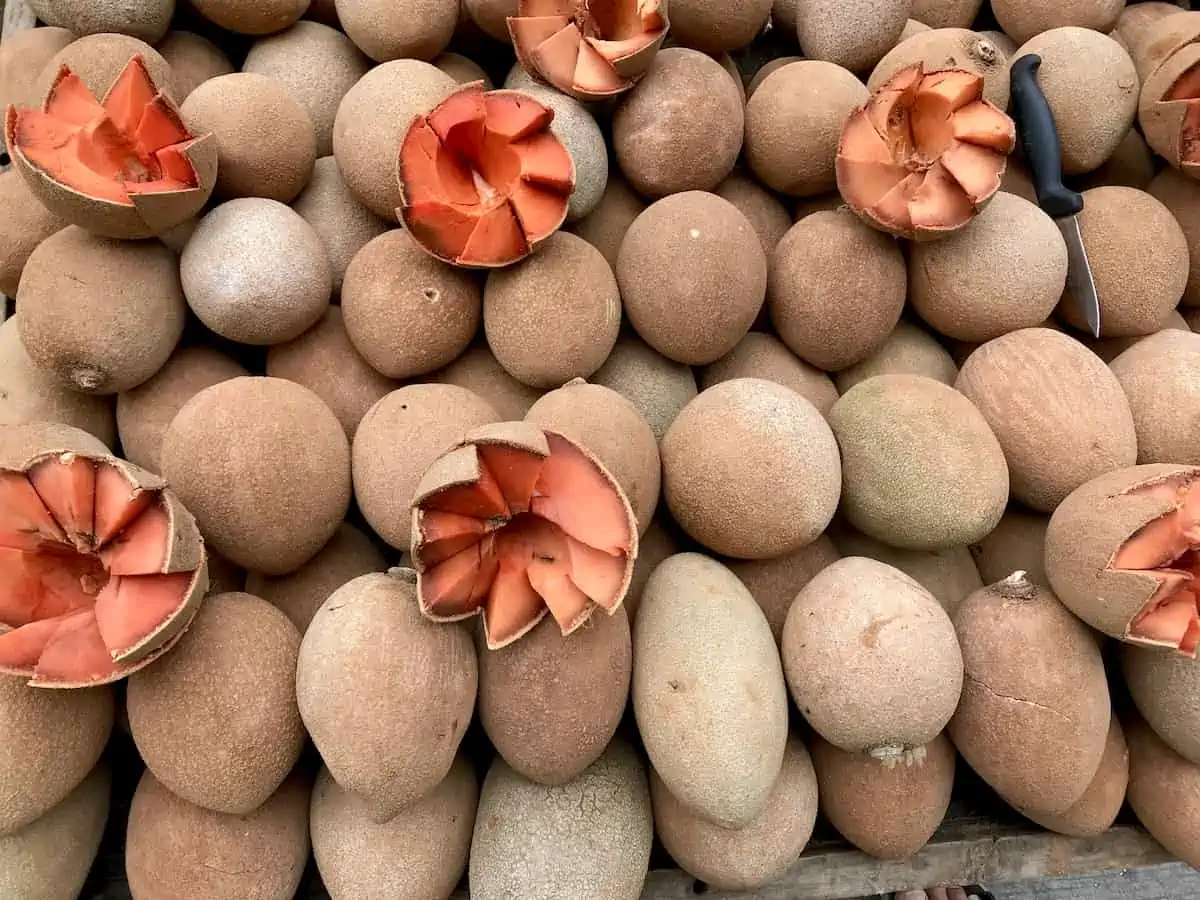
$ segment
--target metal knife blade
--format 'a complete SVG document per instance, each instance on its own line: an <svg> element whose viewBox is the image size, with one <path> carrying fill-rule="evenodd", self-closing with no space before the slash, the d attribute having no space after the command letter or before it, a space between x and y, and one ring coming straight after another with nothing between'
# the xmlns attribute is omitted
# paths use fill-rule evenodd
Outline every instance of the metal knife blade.
<svg viewBox="0 0 1200 900"><path fill-rule="evenodd" d="M1059 138L1052 111L1036 79L1036 73L1043 59L1035 54L1027 54L1013 61L1010 68L1012 110L1023 152L1030 169L1038 204L1057 224L1064 238L1068 253L1067 289L1095 338L1100 336L1101 318L1100 302L1081 235L1078 217L1083 208L1083 196L1063 184Z"/></svg>

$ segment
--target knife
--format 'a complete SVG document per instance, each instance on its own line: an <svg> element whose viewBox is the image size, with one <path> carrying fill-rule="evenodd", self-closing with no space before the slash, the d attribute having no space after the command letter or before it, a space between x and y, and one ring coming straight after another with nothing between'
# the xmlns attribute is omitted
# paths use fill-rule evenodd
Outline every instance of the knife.
<svg viewBox="0 0 1200 900"><path fill-rule="evenodd" d="M1080 230L1078 215L1083 209L1083 196L1063 184L1060 142L1052 111L1036 79L1036 73L1042 62L1041 56L1031 54L1015 59L1010 68L1012 109L1022 149L1029 166L1039 207L1055 221L1064 237L1068 252L1068 288L1095 338L1100 337L1100 303Z"/></svg>

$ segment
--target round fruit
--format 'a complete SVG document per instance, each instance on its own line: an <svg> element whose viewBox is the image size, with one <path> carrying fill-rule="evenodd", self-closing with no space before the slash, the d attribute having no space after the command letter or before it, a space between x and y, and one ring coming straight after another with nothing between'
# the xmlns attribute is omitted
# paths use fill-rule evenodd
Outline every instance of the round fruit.
<svg viewBox="0 0 1200 900"><path fill-rule="evenodd" d="M129 2L110 0L28 0L28 5L41 23L64 28L79 36L98 33L119 33L128 34L153 44L162 39L166 32L175 9L175 0L136 0Z"/></svg>
<svg viewBox="0 0 1200 900"><path fill-rule="evenodd" d="M750 176L735 171L713 189L713 193L729 201L745 215L759 237L768 258L780 240L791 226L792 220L788 210L779 199Z"/></svg>
<svg viewBox="0 0 1200 900"><path fill-rule="evenodd" d="M1156 734L1174 751L1194 764L1200 765L1200 707L1195 698L1200 681L1200 664L1189 658L1154 648L1123 646L1121 655L1124 678L1137 709Z"/></svg>
<svg viewBox="0 0 1200 900"><path fill-rule="evenodd" d="M996 583L1016 571L1024 571L1031 582L1049 588L1049 581L1045 571L1045 537L1050 518L1046 515L1024 512L1017 508L1009 508L991 533L970 548L983 584Z"/></svg>
<svg viewBox="0 0 1200 900"><path fill-rule="evenodd" d="M867 71L899 42L910 13L911 0L889 0L881 3L874 0L796 0L795 11L799 42L808 58L833 63L853 72Z"/></svg>
<svg viewBox="0 0 1200 900"><path fill-rule="evenodd" d="M76 39L72 33L63 28L44 26L17 31L6 36L0 47L0 107L6 110L10 104L37 104L43 97L35 95L35 84L49 61Z"/></svg>
<svg viewBox="0 0 1200 900"><path fill-rule="evenodd" d="M1071 0L1065 3L1048 0L992 0L992 10L1001 28L1016 41L1024 42L1044 32L1066 26L1074 26L1106 33L1114 28L1125 5L1124 0Z"/></svg>
<svg viewBox="0 0 1200 900"><path fill-rule="evenodd" d="M837 390L828 375L793 354L783 342L767 332L751 331L727 355L700 370L700 389L705 390L717 384L737 378L757 378L775 382L791 389L809 401L825 416L838 398Z"/></svg>
<svg viewBox="0 0 1200 900"><path fill-rule="evenodd" d="M193 90L204 82L216 77L237 71L224 52L205 37L187 31L171 30L156 48L170 67L175 98L181 104Z"/></svg>
<svg viewBox="0 0 1200 900"><path fill-rule="evenodd" d="M985 34L962 27L939 27L912 37L898 44L882 58L871 73L866 85L869 91L875 92L902 70L919 62L928 70L951 68L972 72L983 79L983 98L1001 110L1007 109L1009 104L1009 81L1008 54Z"/></svg>
<svg viewBox="0 0 1200 900"><path fill-rule="evenodd" d="M41 69L28 93L24 97L13 96L12 100L33 105L42 105L64 65L82 80L84 86L93 97L103 97L108 93L133 58L138 56L143 62L152 82L174 102L181 102L175 92L171 68L161 54L146 42L128 35L116 33L101 33L83 36L72 41L48 60ZM201 128L194 133L204 133Z"/></svg>
<svg viewBox="0 0 1200 900"><path fill-rule="evenodd" d="M571 225L570 230L575 234L585 239L599 250L615 271L621 242L632 223L646 208L646 201L633 190L619 171L613 170L609 175L603 195L591 212Z"/></svg>
<svg viewBox="0 0 1200 900"><path fill-rule="evenodd" d="M309 7L309 0L190 0L191 6L205 18L224 29L240 34L257 36L278 32L296 23Z"/></svg>
<svg viewBox="0 0 1200 900"><path fill-rule="evenodd" d="M337 0L336 7L338 19L344 31L359 48L376 62L407 58L424 60L433 59L449 44L460 16L459 5L453 0L426 0L400 9L385 0Z"/></svg>
<svg viewBox="0 0 1200 900"><path fill-rule="evenodd" d="M498 415L498 421L518 421L523 419L534 403L544 392L521 383L504 370L487 345L477 345L471 347L449 365L428 377L429 382L460 387L475 394L490 404Z"/></svg>
<svg viewBox="0 0 1200 900"><path fill-rule="evenodd" d="M690 367L670 360L658 353L633 333L619 336L604 365L591 376L591 383L608 388L620 394L630 401L650 426L657 440L661 439L679 412L698 393L695 375Z"/></svg>
<svg viewBox="0 0 1200 900"><path fill-rule="evenodd" d="M1163 204L1172 213L1184 234L1187 244L1189 257L1188 280L1180 303L1186 307L1200 307L1200 182L1174 168L1165 168L1153 178L1145 189L1149 194Z"/></svg>
<svg viewBox="0 0 1200 900"><path fill-rule="evenodd" d="M969 28L974 21L982 4L981 0L913 0L910 14L912 18L932 29L951 28Z"/></svg>
<svg viewBox="0 0 1200 900"><path fill-rule="evenodd" d="M41 242L67 225L66 221L50 211L42 204L16 169L0 173L0 205L5 211L4 219L0 223L0 294L15 297L22 271L31 253Z"/></svg>
<svg viewBox="0 0 1200 900"><path fill-rule="evenodd" d="M1187 331L1165 329L1139 341L1111 362L1110 367L1123 389L1131 408L1137 435L1137 462L1142 463L1172 463L1194 465L1200 464L1200 452L1187 436L1200 406L1200 335Z"/></svg>
<svg viewBox="0 0 1200 900"><path fill-rule="evenodd" d="M732 561L728 563L730 570L739 578L754 597L770 624L776 643L780 643L787 614L797 594L818 573L842 557L833 543L826 535L821 535L811 543L791 553L764 560L752 560Z"/></svg>
<svg viewBox="0 0 1200 900"><path fill-rule="evenodd" d="M771 8L771 0L740 0L730 3L714 4L699 0L673 0L669 7L673 37L683 45L714 55L745 47L760 33L769 16Z"/></svg>
<svg viewBox="0 0 1200 900"><path fill-rule="evenodd" d="M1129 752L1119 720L1114 714L1111 718L1104 751L1099 766L1088 787L1078 801L1065 811L1057 814L1030 812L1023 812L1028 818L1050 831L1074 837L1096 837L1107 831L1114 823L1124 804L1129 778Z"/></svg>
<svg viewBox="0 0 1200 900"><path fill-rule="evenodd" d="M1192 866L1200 864L1200 842L1191 824L1200 813L1196 798L1200 795L1200 768L1181 757L1164 744L1144 722L1129 723L1126 730L1129 753L1129 780L1127 798L1131 809L1148 832L1168 853Z"/></svg>
<svg viewBox="0 0 1200 900"><path fill-rule="evenodd" d="M844 394L858 384L876 375L895 374L921 375L952 386L958 374L958 369L949 353L936 340L920 327L901 319L878 350L865 359L836 373L834 379L838 391Z"/></svg>

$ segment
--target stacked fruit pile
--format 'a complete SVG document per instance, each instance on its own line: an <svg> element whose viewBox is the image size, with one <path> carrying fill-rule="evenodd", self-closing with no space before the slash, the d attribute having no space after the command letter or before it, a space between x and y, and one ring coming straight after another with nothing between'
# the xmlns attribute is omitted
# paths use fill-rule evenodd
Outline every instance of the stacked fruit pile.
<svg viewBox="0 0 1200 900"><path fill-rule="evenodd" d="M780 879L810 841L819 810L846 839L875 857L906 858L924 847L946 816L956 767L968 766L1017 812L1055 833L1099 836L1128 806L1169 852L1200 866L1200 334L1200 15L1165 2L991 0L899 0L462 0L28 0L41 22L0 47L0 92L11 169L0 175L0 289L16 300L0 349L0 898L78 897L109 817L112 768L145 764L127 819L115 812L132 900L289 900L311 857L332 900L444 900L466 885L473 900L640 897L656 840L678 867L713 887L748 890ZM1100 335L1086 333L1077 257L1036 196L1010 113L1010 63L1031 53L1059 133L1063 172L1084 194L1078 224L1100 305Z"/></svg>

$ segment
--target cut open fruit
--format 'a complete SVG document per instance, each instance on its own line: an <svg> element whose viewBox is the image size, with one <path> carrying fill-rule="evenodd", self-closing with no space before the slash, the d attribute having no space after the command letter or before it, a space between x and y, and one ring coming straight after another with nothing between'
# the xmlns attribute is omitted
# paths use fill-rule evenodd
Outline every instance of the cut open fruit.
<svg viewBox="0 0 1200 900"><path fill-rule="evenodd" d="M562 435L524 422L507 422L475 429L427 469L414 497L413 559L418 575L418 595L422 612L431 620L449 622L481 614L487 646L494 650L512 643L531 630L549 611L565 637L582 626L597 607L611 615L620 607L630 583L638 546L637 524L630 505L614 478L588 451Z"/></svg>
<svg viewBox="0 0 1200 900"><path fill-rule="evenodd" d="M900 237L917 240L934 240L966 225L999 188L1009 155L1015 144L1015 125L1010 117L983 98L983 80L978 74L957 68L927 72L919 62L898 72L847 119L836 156L836 176L839 192L850 207L872 226Z"/></svg>
<svg viewBox="0 0 1200 900"><path fill-rule="evenodd" d="M16 469L0 469L0 636L0 673L28 677L32 686L60 688L90 687L120 680L151 663L175 644L194 615L208 586L204 549L195 521L158 477L114 457L61 451L39 454Z"/></svg>
<svg viewBox="0 0 1200 900"><path fill-rule="evenodd" d="M97 102L80 77L62 65L41 109L9 106L6 117L6 138L11 156L36 195L51 210L69 222L103 236L131 239L157 236L198 212L209 198L216 180L217 148L211 135L192 136L173 101L158 89L140 56L133 56L102 101Z"/></svg>
<svg viewBox="0 0 1200 900"><path fill-rule="evenodd" d="M645 73L666 36L669 27L665 9L659 0L519 0L518 16L508 18L507 22L513 45L522 68L531 75L578 99L597 100L617 95L631 88Z"/></svg>
<svg viewBox="0 0 1200 900"><path fill-rule="evenodd" d="M521 92L506 90L485 91L482 81L470 83L452 94L428 115L415 118L401 145L398 169L402 206L396 213L422 249L446 263L469 268L500 268L522 260L564 223L575 182L575 165L566 147L549 128L554 111Z"/></svg>
<svg viewBox="0 0 1200 900"><path fill-rule="evenodd" d="M1176 51L1151 74L1144 85L1139 106L1139 118L1148 144L1174 167L1193 178L1200 179L1200 43L1188 43Z"/></svg>

